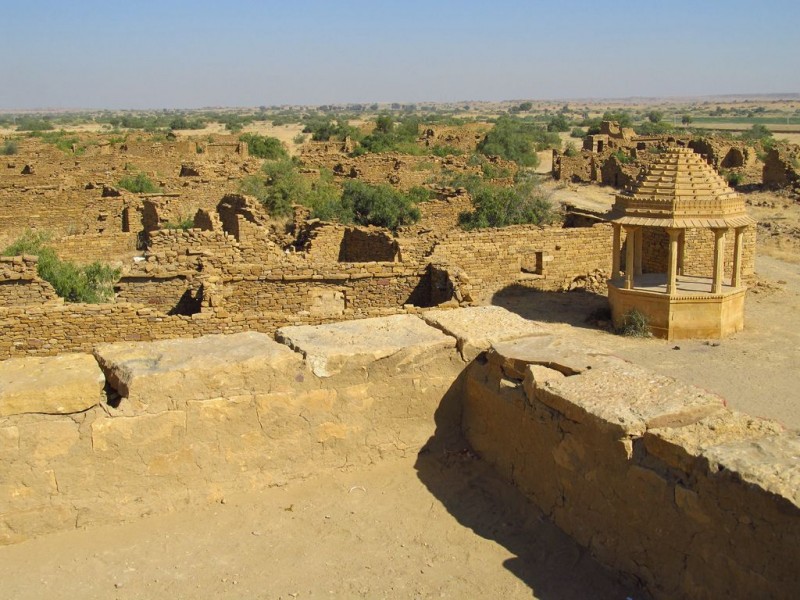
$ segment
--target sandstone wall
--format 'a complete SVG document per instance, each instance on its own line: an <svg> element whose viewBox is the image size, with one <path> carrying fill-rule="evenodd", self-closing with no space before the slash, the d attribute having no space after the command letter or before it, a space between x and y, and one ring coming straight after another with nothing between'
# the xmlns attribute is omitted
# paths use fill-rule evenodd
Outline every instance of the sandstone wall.
<svg viewBox="0 0 800 600"><path fill-rule="evenodd" d="M24 256L8 257L0 256L0 307L11 307L61 302L50 283L39 278L37 271L37 258L32 256Z"/></svg>
<svg viewBox="0 0 800 600"><path fill-rule="evenodd" d="M389 327L393 334L381 343L367 345L368 331L341 345L348 350L327 350L326 359L336 363L335 372L318 377L301 355L267 338L255 344L252 333L226 341L212 340L200 347L179 339L161 348L146 343L97 351L107 375L124 393L116 409L101 399L100 388L62 415L32 395L28 408L0 417L0 543L13 543L39 534L177 510L189 504L217 501L234 492L261 489L347 465L363 465L394 456L416 453L434 432L434 413L464 367L451 338L425 325L415 316L400 316L417 322L426 332L410 337L408 323L382 320L377 329ZM287 332L294 341L322 361L318 351ZM120 386L123 371L134 375ZM91 385L97 375L86 373Z"/></svg>
<svg viewBox="0 0 800 600"><path fill-rule="evenodd" d="M546 290L566 290L574 279L597 270L610 272L612 233L610 225L601 224L587 228L571 228L522 226L466 232L455 232L446 236L436 245L430 258L431 262L458 267L464 274L474 302L487 303L493 294L509 286L520 285Z"/></svg>
<svg viewBox="0 0 800 600"><path fill-rule="evenodd" d="M473 362L466 375L463 427L472 448L539 506L555 523L603 563L640 579L655 598L793 598L800 586L796 541L800 532L800 478L796 458L800 445L798 432L786 432L777 424L728 411L720 398L609 356L597 355L567 340L528 339L497 345L486 360Z"/></svg>
<svg viewBox="0 0 800 600"><path fill-rule="evenodd" d="M88 234L71 235L57 239L52 244L59 258L79 264L86 264L97 262L105 264L129 262L132 257L141 253L137 249L138 237L136 233L92 233Z"/></svg>

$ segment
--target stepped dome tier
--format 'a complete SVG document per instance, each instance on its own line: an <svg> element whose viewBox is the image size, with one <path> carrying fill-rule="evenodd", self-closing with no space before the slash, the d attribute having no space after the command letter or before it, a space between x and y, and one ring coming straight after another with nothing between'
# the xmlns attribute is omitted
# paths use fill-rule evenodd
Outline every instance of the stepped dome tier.
<svg viewBox="0 0 800 600"><path fill-rule="evenodd" d="M729 186L699 154L688 148L675 147L667 150L641 175L631 187L618 194L610 216L611 220L622 225L674 228L716 228L741 227L753 224L754 220L747 214L743 198Z"/></svg>

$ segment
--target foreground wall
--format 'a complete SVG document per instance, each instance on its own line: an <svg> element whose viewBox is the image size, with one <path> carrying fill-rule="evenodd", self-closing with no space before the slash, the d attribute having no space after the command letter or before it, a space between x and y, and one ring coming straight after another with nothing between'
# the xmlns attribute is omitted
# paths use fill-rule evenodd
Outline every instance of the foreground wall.
<svg viewBox="0 0 800 600"><path fill-rule="evenodd" d="M561 528L607 565L637 577L656 598L793 598L800 587L800 573L797 540L800 535L800 438L796 432L785 432L778 424L726 410L721 399L699 389L683 385L610 356L602 356L562 340L528 338L520 342L496 345L486 359L477 361L467 370L463 425L468 440L478 454L523 491Z"/></svg>
<svg viewBox="0 0 800 600"><path fill-rule="evenodd" d="M191 503L217 501L233 491L256 490L320 472L417 452L434 432L434 412L464 367L454 339L424 324L417 316L399 316L331 326L338 342L329 346L314 337L316 328L290 327L282 332L296 352L258 332L141 344L112 344L98 348L95 361L91 355L63 355L52 358L11 359L0 365L0 543L13 543L38 534L176 510ZM20 384L20 372L39 373L25 385ZM104 380L114 387L108 402L103 392Z"/></svg>

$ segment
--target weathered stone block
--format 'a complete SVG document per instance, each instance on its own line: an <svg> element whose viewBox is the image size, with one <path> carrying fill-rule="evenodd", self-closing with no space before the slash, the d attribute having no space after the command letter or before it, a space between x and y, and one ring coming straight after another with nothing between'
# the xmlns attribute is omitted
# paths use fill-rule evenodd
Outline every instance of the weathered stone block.
<svg viewBox="0 0 800 600"><path fill-rule="evenodd" d="M53 357L35 357L10 359L0 363L0 416L29 413L64 414L84 411L99 403L105 379L94 358L89 354L66 354Z"/></svg>
<svg viewBox="0 0 800 600"><path fill-rule="evenodd" d="M285 346L275 342L267 335L254 331L229 335L212 335L191 339L176 339L147 343L121 343L98 346L95 354L111 385L136 405L140 403L152 412L182 407L188 400L201 400L270 390L274 385L285 389L290 385L292 373L303 371L302 358Z"/></svg>

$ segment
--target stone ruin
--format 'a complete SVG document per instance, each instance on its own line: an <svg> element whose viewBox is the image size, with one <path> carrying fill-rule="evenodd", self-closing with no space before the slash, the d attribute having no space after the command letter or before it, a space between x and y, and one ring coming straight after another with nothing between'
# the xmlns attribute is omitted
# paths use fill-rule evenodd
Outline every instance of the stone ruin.
<svg viewBox="0 0 800 600"><path fill-rule="evenodd" d="M37 275L34 257L0 259L0 456L6 466L0 482L0 542L11 543L49 532L129 519L329 470L342 463L368 464L459 437L602 563L643 583L654 597L789 596L799 587L794 546L798 532L798 436L775 423L729 411L720 398L584 346L565 334L486 304L508 289L569 290L580 281L606 279L613 269L614 227L593 220L568 227L521 226L472 232L459 230L456 218L470 203L463 190L440 190L437 198L421 205L422 221L396 232L309 220L301 207L288 222L273 220L254 199L237 194L230 181L259 167L233 142L199 152L197 143L173 142L150 145L96 146L68 160L39 146L23 147L24 160L36 166L32 175L12 174L0 187L2 231L16 234L31 226L56 232L54 246L62 258L115 261L124 268L113 302L96 305L64 304ZM139 170L162 176L159 194L104 196L134 156ZM686 234L685 256L710 256L706 237ZM668 261L669 246L657 241L644 263L654 268ZM384 159L375 179L408 170ZM753 253L739 256L743 278L753 275ZM188 230L167 227L189 217L194 221Z"/></svg>

